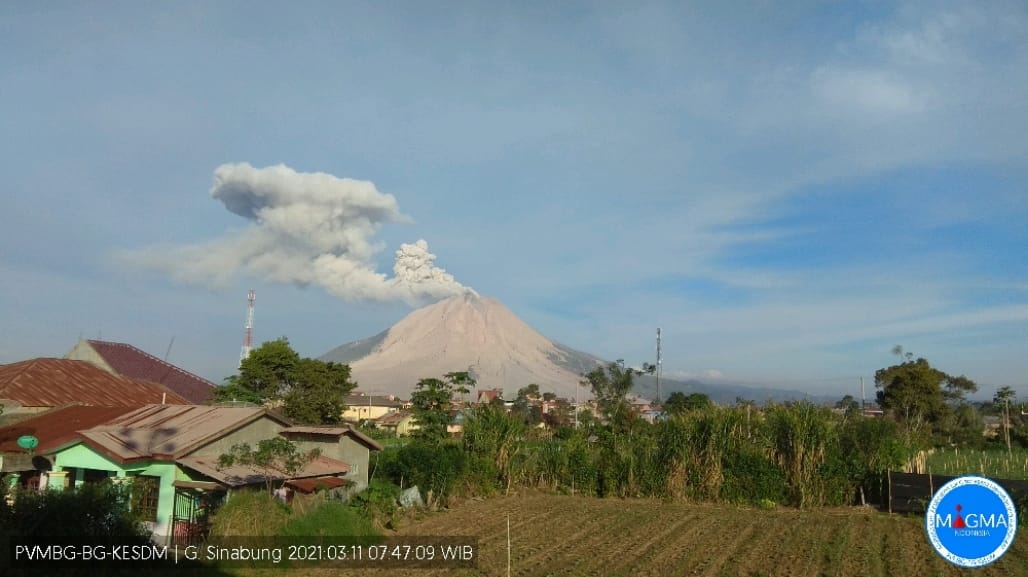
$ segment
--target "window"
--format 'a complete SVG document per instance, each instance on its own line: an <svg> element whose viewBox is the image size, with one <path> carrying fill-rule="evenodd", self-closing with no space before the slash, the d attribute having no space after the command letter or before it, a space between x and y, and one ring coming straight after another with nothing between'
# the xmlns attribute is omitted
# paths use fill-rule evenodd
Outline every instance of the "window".
<svg viewBox="0 0 1028 577"><path fill-rule="evenodd" d="M138 475L133 478L132 489L132 509L143 521L156 522L159 497L160 483L159 477L146 475Z"/></svg>

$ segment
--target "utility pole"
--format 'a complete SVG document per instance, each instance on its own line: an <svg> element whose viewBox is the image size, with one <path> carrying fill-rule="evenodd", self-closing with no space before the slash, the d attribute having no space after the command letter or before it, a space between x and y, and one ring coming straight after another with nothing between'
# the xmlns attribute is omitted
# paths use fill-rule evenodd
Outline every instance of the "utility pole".
<svg viewBox="0 0 1028 577"><path fill-rule="evenodd" d="M866 407L865 397L864 378L860 377L861 395L861 408L862 414Z"/></svg>
<svg viewBox="0 0 1028 577"><path fill-rule="evenodd" d="M661 381L662 361L661 338L661 329L658 327L656 331L656 378L657 400L658 405L663 406L663 398L661 392Z"/></svg>

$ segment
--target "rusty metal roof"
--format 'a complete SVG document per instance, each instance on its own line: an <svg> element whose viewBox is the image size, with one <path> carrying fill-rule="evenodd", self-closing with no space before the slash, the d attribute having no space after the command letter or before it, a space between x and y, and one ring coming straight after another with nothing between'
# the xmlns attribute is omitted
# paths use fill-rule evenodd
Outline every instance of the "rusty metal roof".
<svg viewBox="0 0 1028 577"><path fill-rule="evenodd" d="M175 459L188 454L215 440L256 420L266 416L286 425L290 424L261 408L243 408L188 405L150 405L123 415L104 424L80 432L80 436L88 445L121 462L155 458Z"/></svg>
<svg viewBox="0 0 1028 577"><path fill-rule="evenodd" d="M312 493L319 489L329 489L341 487L347 484L347 480L339 477L314 477L316 478L298 479L293 479L286 482L285 484L294 488L304 493Z"/></svg>
<svg viewBox="0 0 1028 577"><path fill-rule="evenodd" d="M46 454L66 444L78 440L77 431L97 426L135 409L131 407L100 407L79 405L54 409L29 418L12 425L0 428L0 452L24 452L16 443L17 438L24 435L32 435L40 441L34 452L38 454Z"/></svg>
<svg viewBox="0 0 1028 577"><path fill-rule="evenodd" d="M269 477L274 481L329 476L347 473L350 468L349 464L338 460L323 456L316 458L299 471L292 475L273 468L258 471L248 466L236 465L229 467L218 467L218 456L204 455L192 455L176 459L177 463L231 487L265 482Z"/></svg>
<svg viewBox="0 0 1028 577"><path fill-rule="evenodd" d="M376 423L381 426L394 426L399 424L404 419L413 415L413 413L409 411L399 411L397 412L388 413L376 419Z"/></svg>
<svg viewBox="0 0 1028 577"><path fill-rule="evenodd" d="M210 401L217 385L192 373L149 354L129 344L94 340L87 340L90 347L116 372L121 375L162 384L188 400L194 404L203 404Z"/></svg>
<svg viewBox="0 0 1028 577"><path fill-rule="evenodd" d="M300 434L323 435L339 437L345 435L350 436L371 450L380 451L384 448L373 439L350 426L346 425L337 427L299 426L288 427L279 432L284 435L293 434Z"/></svg>
<svg viewBox="0 0 1028 577"><path fill-rule="evenodd" d="M0 397L16 400L26 407L57 407L75 404L115 407L165 403L172 404L188 404L187 400L167 388L155 383L112 374L86 361L48 358L38 358L0 366Z"/></svg>

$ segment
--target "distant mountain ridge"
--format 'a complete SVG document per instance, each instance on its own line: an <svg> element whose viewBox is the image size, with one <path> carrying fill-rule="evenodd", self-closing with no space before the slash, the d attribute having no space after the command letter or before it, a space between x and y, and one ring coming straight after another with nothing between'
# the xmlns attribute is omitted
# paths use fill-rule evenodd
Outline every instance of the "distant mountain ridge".
<svg viewBox="0 0 1028 577"><path fill-rule="evenodd" d="M412 312L388 329L373 336L340 345L321 356L321 360L349 364L360 390L408 397L418 380L456 371L469 371L477 379L479 388L502 388L509 398L520 388L535 382L544 391L552 391L560 396L574 398L583 374L608 363L604 360L549 339L531 328L497 300L467 293L445 299ZM806 394L798 391L662 379L661 394L665 397L673 391L705 393L718 403L727 404L740 397L761 403L769 399L786 400L808 398ZM652 375L637 376L633 393L648 400L656 397L656 382ZM577 391L582 399L590 394L584 386Z"/></svg>

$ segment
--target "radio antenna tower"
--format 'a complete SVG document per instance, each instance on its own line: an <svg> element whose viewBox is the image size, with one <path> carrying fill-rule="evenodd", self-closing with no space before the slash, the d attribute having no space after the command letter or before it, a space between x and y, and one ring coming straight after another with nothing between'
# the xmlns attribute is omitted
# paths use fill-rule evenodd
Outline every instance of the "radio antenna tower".
<svg viewBox="0 0 1028 577"><path fill-rule="evenodd" d="M253 347L253 325L254 315L255 291L251 288L248 293L248 303L245 327L244 332L243 342L240 355L240 365L248 357Z"/></svg>
<svg viewBox="0 0 1028 577"><path fill-rule="evenodd" d="M656 377L657 399L658 404L663 405L663 399L661 395L661 381L662 361L661 338L661 330L658 326L656 336Z"/></svg>

